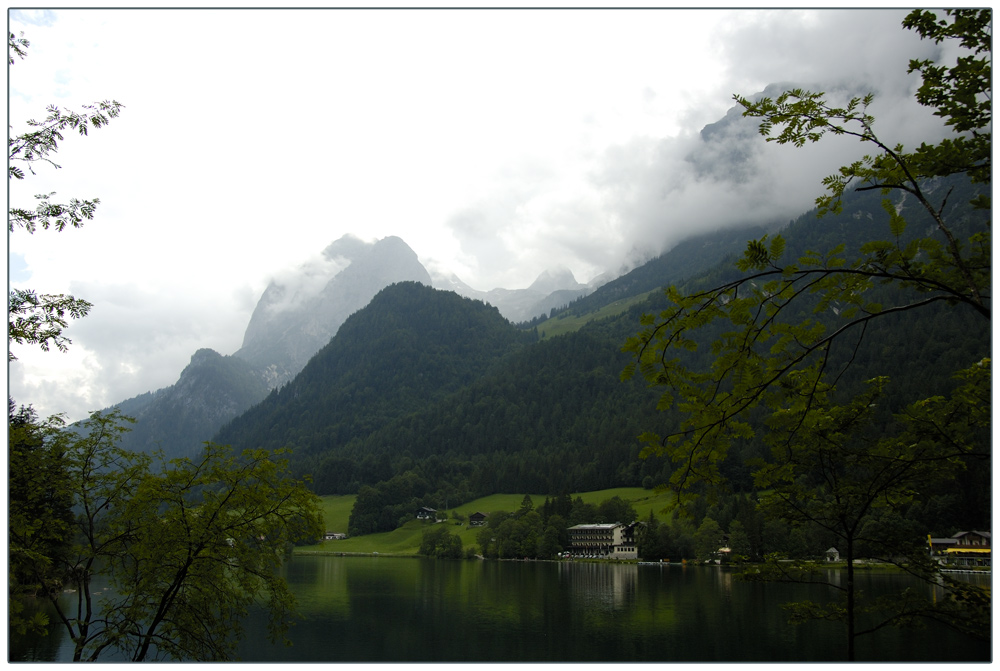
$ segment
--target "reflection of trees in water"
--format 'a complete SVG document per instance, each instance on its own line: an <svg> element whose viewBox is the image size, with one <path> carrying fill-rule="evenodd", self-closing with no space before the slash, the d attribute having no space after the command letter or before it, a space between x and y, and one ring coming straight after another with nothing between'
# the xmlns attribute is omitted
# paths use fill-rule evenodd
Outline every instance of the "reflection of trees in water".
<svg viewBox="0 0 1000 671"><path fill-rule="evenodd" d="M49 635L45 636L30 633L20 637L11 631L9 638L9 661L50 661L57 658L60 648L65 644L70 645L64 628L58 622L55 608L47 600L40 598L28 598L24 600L25 606L24 615L29 618L41 610L49 615ZM63 606L69 605L67 599L62 596Z"/></svg>
<svg viewBox="0 0 1000 671"><path fill-rule="evenodd" d="M73 645L63 624L60 620L53 604L42 598L25 600L27 616L41 610L49 615L48 635L30 634L19 636L10 631L9 640L8 661L41 661L45 662L58 661L66 662L72 659ZM110 595L107 576L99 574L94 577L91 583L91 592L96 598L95 606L100 614L102 595ZM74 591L68 591L59 596L59 604L64 613L75 613L78 596ZM124 661L122 654L118 651L110 650L102 656L102 661L115 662Z"/></svg>

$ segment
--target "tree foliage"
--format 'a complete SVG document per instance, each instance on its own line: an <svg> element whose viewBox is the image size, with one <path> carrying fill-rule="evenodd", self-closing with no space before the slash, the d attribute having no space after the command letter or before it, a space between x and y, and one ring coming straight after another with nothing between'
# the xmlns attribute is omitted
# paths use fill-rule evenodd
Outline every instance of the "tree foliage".
<svg viewBox="0 0 1000 671"><path fill-rule="evenodd" d="M446 525L442 523L423 533L419 553L426 556L445 559L460 559L464 557L463 547L461 539L450 531Z"/></svg>
<svg viewBox="0 0 1000 671"><path fill-rule="evenodd" d="M22 59L27 55L27 50L30 46L30 42L23 36L23 32L16 36L12 33L8 32L8 46L9 50L8 59L8 65L14 65L16 56Z"/></svg>
<svg viewBox="0 0 1000 671"><path fill-rule="evenodd" d="M49 623L46 613L37 610L31 617L26 616L22 598L58 592L61 588L59 565L70 551L72 538L73 502L69 486L69 475L60 446L48 438L63 428L63 423L58 417L41 422L31 407L16 408L13 398L8 400L8 470L15 476L8 479L8 545L9 625L13 631L23 634L29 631L44 632Z"/></svg>
<svg viewBox="0 0 1000 671"><path fill-rule="evenodd" d="M68 319L80 319L88 314L92 304L84 300L63 294L37 294L34 290L13 288L9 294L9 310L8 337L9 343L39 345L43 351L48 351L53 344L61 352L68 351L68 345L72 343L62 332L68 325ZM16 360L16 356L9 350L8 361Z"/></svg>
<svg viewBox="0 0 1000 671"><path fill-rule="evenodd" d="M17 164L23 164L33 175L35 163L45 163L56 169L63 167L51 157L57 152L66 132L75 131L82 136L87 136L91 128L98 129L110 124L110 120L119 116L124 106L118 101L108 100L82 106L82 112L49 105L46 109L47 116L41 121L30 119L25 123L33 129L8 138L8 177L20 180L25 178L24 170ZM9 230L13 231L15 227L22 227L32 234L38 226L46 229L51 227L60 232L68 225L79 227L83 225L83 219L91 219L99 199L82 200L72 199L69 205L56 205L49 202L50 194L35 196L42 202L36 211L14 208L10 212Z"/></svg>
<svg viewBox="0 0 1000 671"><path fill-rule="evenodd" d="M49 438L68 462L68 493L74 498L74 548L59 563L60 575L73 594L68 608L51 595L60 622L74 643L73 659L94 661L111 648L133 661L167 658L206 661L229 660L235 649L249 605L260 600L270 613L270 635L281 640L294 610L294 599L276 570L293 542L318 539L323 529L317 501L301 481L290 478L286 462L260 450L234 454L230 447L208 443L199 458L156 462L151 456L129 452L117 446L128 420L115 412L92 414L78 433L67 430L54 431Z"/></svg>
<svg viewBox="0 0 1000 671"><path fill-rule="evenodd" d="M709 289L687 293L674 286L665 291L671 305L657 315L644 315L641 332L628 340L623 348L635 358L622 375L627 379L638 373L662 392L657 407L679 417L664 436L644 433L645 455L666 455L676 464L670 483L682 501L692 501L701 487L726 485L732 447L764 441L771 451L750 463L757 491L765 491L764 511L795 526L813 526L847 544L848 572L842 615L848 629L848 655L852 660L857 611L851 571L854 557L904 557L924 531L907 526L903 512L921 497L952 481L972 462L988 459L990 366L984 350L963 363L959 385L950 396L914 397L886 405L889 380L866 365L867 385L848 384L848 371L862 359L865 344L881 323L918 311L932 320L938 309L970 311L978 331L988 333L991 319L990 199L983 188L965 203L951 202L957 175L974 184L989 184L991 172L991 15L989 10L954 10L942 21L930 12L913 11L903 23L926 39L957 39L968 53L951 66L913 60L909 67L924 77L916 100L933 108L956 133L932 146L926 143L910 151L876 133L872 94L835 105L823 94L793 88L773 99L735 97L747 116L760 119L760 133L770 141L799 147L831 135L856 138L871 152L823 180L827 193L816 200L820 216L841 213L847 190L881 192L886 229L884 238L866 241L855 250L841 244L824 251L805 251L796 262L786 260L786 240L780 235L750 241L737 266L739 274ZM907 226L920 215L933 223L929 232ZM885 623L909 623L913 618L890 616ZM818 608L803 608L800 613L822 616Z"/></svg>
<svg viewBox="0 0 1000 671"><path fill-rule="evenodd" d="M950 590L947 599L937 604L918 598L867 600L855 591L855 560L862 559L897 565L935 584L940 566L926 562L925 530L908 515L916 500L932 491L934 483L957 481L958 472L970 465L980 469L988 464L991 362L985 359L959 375L960 383L951 398L933 397L916 402L895 418L900 429L887 435L873 422L887 381L883 378L871 379L867 389L842 405L830 404L828 390L821 389L808 394L792 389L785 408L774 412L768 420L772 459L756 461L754 476L765 514L796 526L809 525L819 528L846 560L846 578L841 584L829 583L843 594L843 600L826 605L794 606L795 621L805 621L804 613L845 622L848 659L853 659L856 638L874 629L858 629L855 622L863 615L879 614L879 626L909 624L920 614L955 623L965 632L987 636L988 611L978 611L974 617L959 613L957 596L974 593L976 589ZM763 575L753 568L744 575L754 580L786 576L792 568L772 562ZM812 407L805 411L806 397Z"/></svg>
<svg viewBox="0 0 1000 671"><path fill-rule="evenodd" d="M496 511L489 513L488 525L478 532L477 540L483 557L490 559L551 559L569 543L565 537L566 522L559 514L553 514L546 518L532 508L527 508L522 505L518 512Z"/></svg>

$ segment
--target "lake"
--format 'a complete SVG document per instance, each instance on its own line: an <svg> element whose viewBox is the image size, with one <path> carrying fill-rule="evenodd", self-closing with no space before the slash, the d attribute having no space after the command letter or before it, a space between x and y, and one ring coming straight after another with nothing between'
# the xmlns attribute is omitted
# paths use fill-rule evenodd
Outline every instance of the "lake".
<svg viewBox="0 0 1000 671"><path fill-rule="evenodd" d="M816 622L798 626L789 625L781 603L801 599L826 600L832 590L821 586L744 583L722 567L559 562L452 561L380 557L295 556L284 569L298 599L302 618L291 629L292 648L269 644L266 637L266 618L261 610L252 612L246 623L247 634L239 649L242 661L361 662L739 662L844 661L843 628L835 623ZM858 661L990 661L991 645L930 624L921 630L884 630L858 641ZM31 644L11 641L11 659L64 660L71 652L62 632ZM875 571L859 574L861 589L875 593L915 586L933 596L931 588L902 575ZM989 585L989 574L968 577Z"/></svg>

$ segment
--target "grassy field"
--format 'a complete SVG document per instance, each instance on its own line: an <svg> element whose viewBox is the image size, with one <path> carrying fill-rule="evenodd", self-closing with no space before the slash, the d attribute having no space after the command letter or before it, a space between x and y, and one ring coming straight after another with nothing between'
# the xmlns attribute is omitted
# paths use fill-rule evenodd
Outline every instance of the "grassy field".
<svg viewBox="0 0 1000 671"><path fill-rule="evenodd" d="M400 555L416 555L420 545L423 532L434 524L414 519L391 532L373 534L332 541L325 541L315 545L296 548L296 553L372 553ZM451 518L452 511L467 519L470 514L478 511L486 513L499 510L516 511L520 506L525 494L497 494L475 500L446 511L439 511L439 517L449 516L446 523L452 532L458 535L466 548L477 545L476 536L480 529L468 527L467 521L459 522ZM670 494L657 494L651 490L635 488L619 488L571 494L573 499L580 497L584 502L596 505L605 500L617 496L631 502L640 520L648 518L651 509L659 518L666 520L666 515L661 512L671 504ZM346 533L350 514L355 499L354 495L321 496L321 505L327 530ZM541 494L531 494L534 506L539 509L547 497Z"/></svg>
<svg viewBox="0 0 1000 671"><path fill-rule="evenodd" d="M545 339L577 331L588 322L618 315L634 305L644 301L652 293L662 290L656 289L646 293L613 302L593 312L580 316L557 316L538 325L538 330L544 340Z"/></svg>
<svg viewBox="0 0 1000 671"><path fill-rule="evenodd" d="M349 517L355 501L356 496L352 495L333 495L321 497L321 507L325 522L325 530L343 533L347 533Z"/></svg>

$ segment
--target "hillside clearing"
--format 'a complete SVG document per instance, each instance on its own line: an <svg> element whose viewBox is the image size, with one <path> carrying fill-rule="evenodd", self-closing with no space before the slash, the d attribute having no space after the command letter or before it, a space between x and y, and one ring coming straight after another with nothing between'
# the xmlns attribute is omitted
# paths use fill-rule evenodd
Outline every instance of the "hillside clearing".
<svg viewBox="0 0 1000 671"><path fill-rule="evenodd" d="M566 310L537 325L538 332L542 340L577 331L589 322L619 315L634 305L644 302L652 293L662 291L662 289L656 289L636 295L615 301L604 306L597 310L581 315L572 315Z"/></svg>

